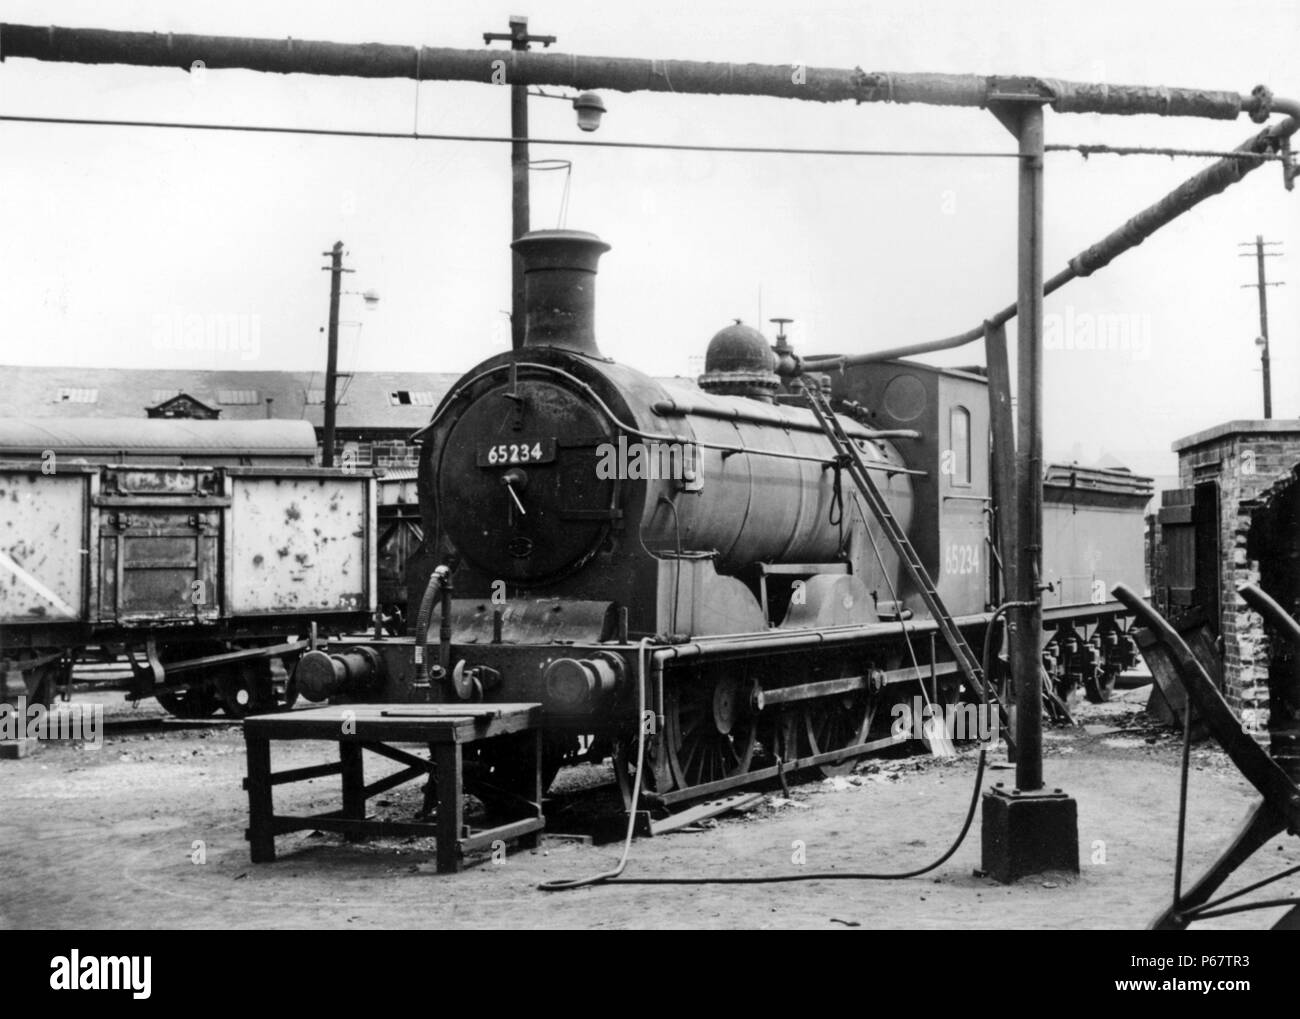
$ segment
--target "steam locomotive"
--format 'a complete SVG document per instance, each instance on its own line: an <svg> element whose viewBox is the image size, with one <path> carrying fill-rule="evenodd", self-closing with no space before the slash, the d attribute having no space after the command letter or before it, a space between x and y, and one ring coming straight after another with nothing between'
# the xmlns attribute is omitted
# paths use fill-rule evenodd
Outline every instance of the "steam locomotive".
<svg viewBox="0 0 1300 1019"><path fill-rule="evenodd" d="M457 382L422 430L418 493L425 540L407 566L413 633L360 641L303 656L294 677L308 699L540 702L544 707L546 779L566 761L612 754L622 782L639 731L648 737L643 780L650 797L666 804L798 768L848 769L856 756L903 739L890 729L891 707L916 695L941 708L972 694L882 519L844 476L823 422L807 405L810 386L830 395L836 418L968 643L982 642L998 600L996 508L990 494L988 384L979 369L947 370L900 361L849 369L834 377L807 376L783 336L773 348L760 332L737 322L713 336L699 383L657 380L601 354L593 323L597 261L610 247L590 233L557 230L530 233L513 244L525 263L527 324L525 345L479 364ZM1152 483L1121 470L1091 470L1054 466L1046 479L1044 668L1061 690L1080 685L1098 699L1134 657L1122 606L1106 599L1116 582L1143 586L1143 516ZM492 759L489 741L482 752L488 769L510 769L516 762Z"/></svg>

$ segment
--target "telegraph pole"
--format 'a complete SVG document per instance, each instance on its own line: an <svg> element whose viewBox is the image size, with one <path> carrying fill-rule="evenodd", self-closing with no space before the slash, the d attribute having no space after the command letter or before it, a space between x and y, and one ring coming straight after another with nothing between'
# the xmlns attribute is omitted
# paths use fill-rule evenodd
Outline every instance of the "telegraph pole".
<svg viewBox="0 0 1300 1019"><path fill-rule="evenodd" d="M1265 257L1279 257L1282 252L1265 252L1265 246L1280 246L1281 242L1264 240L1262 235L1257 235L1254 242L1242 242L1239 247L1254 247L1254 252L1241 252L1238 257L1255 257L1257 267L1257 282L1252 284L1243 284L1242 288L1254 288L1258 289L1259 309L1259 336L1255 342L1261 349L1264 419L1272 419L1272 409L1270 355L1267 306L1267 287L1285 285L1281 282L1268 282L1266 278Z"/></svg>
<svg viewBox="0 0 1300 1019"><path fill-rule="evenodd" d="M337 241L330 251L321 254L331 257L331 264L321 268L331 273L326 376L325 381L323 441L321 464L325 467L333 467L335 438L339 309L342 273L353 271L343 267L343 241Z"/></svg>
<svg viewBox="0 0 1300 1019"><path fill-rule="evenodd" d="M527 85L511 82L511 136L512 202L512 241L520 238L530 230L529 165ZM512 348L517 350L523 347L525 328L523 261L519 252L512 252ZM509 41L513 51L527 51L535 41L547 48L558 40L554 37L528 34L528 18L521 16L510 16L508 33L483 33L485 45L497 41Z"/></svg>

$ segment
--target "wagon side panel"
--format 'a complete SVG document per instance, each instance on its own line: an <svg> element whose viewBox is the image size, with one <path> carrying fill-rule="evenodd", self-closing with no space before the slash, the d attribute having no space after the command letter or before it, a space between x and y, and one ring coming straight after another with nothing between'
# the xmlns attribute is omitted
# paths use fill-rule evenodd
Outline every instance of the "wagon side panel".
<svg viewBox="0 0 1300 1019"><path fill-rule="evenodd" d="M286 474L230 472L231 503L227 531L226 605L232 616L349 613L371 612L374 602L373 478L358 475Z"/></svg>
<svg viewBox="0 0 1300 1019"><path fill-rule="evenodd" d="M44 474L39 468L0 468L0 625L72 623L86 621L86 573L89 476L81 472Z"/></svg>
<svg viewBox="0 0 1300 1019"><path fill-rule="evenodd" d="M1044 546L1042 556L1043 581L1053 587L1043 595L1045 607L1086 606L1111 600L1111 591L1118 582L1142 591L1145 586L1143 496L1123 497L1076 491L1048 484L1044 489Z"/></svg>

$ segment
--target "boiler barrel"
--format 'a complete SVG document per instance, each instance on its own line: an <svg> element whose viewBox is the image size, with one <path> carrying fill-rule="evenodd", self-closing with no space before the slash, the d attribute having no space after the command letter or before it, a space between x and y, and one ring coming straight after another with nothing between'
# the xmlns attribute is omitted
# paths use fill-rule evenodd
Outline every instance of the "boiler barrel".
<svg viewBox="0 0 1300 1019"><path fill-rule="evenodd" d="M803 408L713 396L664 383L667 397L685 408L706 408L713 413L661 416L650 428L680 435L690 434L697 443L795 455L809 459L782 458L753 452L733 453L699 446L696 464L702 485L697 492L683 491L673 499L676 515L658 499L647 500L641 535L647 546L658 552L680 549L684 551L717 550L719 569L737 568L760 561L772 563L826 563L840 558L841 539L850 533L856 489L846 470L839 479L840 499L836 497L836 470L821 462L833 458L829 440L817 429L812 412ZM874 471L873 478L903 529L911 527L912 486L909 474ZM903 470L902 458L888 442L864 439L860 446L865 460L891 464ZM726 416L740 404L745 406L745 417ZM854 422L841 419L849 432L862 431Z"/></svg>

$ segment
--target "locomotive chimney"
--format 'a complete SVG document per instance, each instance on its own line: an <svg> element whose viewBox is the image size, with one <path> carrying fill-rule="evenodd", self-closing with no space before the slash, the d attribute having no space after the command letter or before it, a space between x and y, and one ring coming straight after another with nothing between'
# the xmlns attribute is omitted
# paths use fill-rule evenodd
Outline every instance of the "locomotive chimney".
<svg viewBox="0 0 1300 1019"><path fill-rule="evenodd" d="M603 358L596 343L594 330L595 280L598 258L611 247L593 233L571 230L544 230L530 232L512 243L512 248L521 255L524 263L526 320L524 346L551 346Z"/></svg>

